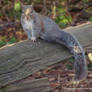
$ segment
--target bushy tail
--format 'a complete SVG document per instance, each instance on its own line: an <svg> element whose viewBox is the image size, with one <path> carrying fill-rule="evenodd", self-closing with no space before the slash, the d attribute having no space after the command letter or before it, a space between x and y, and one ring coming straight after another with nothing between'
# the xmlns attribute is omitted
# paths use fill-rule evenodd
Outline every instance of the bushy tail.
<svg viewBox="0 0 92 92"><path fill-rule="evenodd" d="M86 59L83 51L79 52L81 53L77 53L74 55L75 61L74 65L75 71L76 76L75 74L75 80L82 80L86 78L87 76L87 70Z"/></svg>
<svg viewBox="0 0 92 92"><path fill-rule="evenodd" d="M70 50L73 55L75 60L74 64L75 72L75 80L77 81L85 79L87 76L87 68L85 54L83 49L76 38L75 37L75 36L69 33L62 31L61 32L61 36L56 39L56 43L57 42L64 45Z"/></svg>

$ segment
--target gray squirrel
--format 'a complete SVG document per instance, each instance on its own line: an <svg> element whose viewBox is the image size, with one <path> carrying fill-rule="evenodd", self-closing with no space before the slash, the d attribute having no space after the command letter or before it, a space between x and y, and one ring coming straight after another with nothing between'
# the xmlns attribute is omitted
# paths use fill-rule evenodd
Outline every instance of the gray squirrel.
<svg viewBox="0 0 92 92"><path fill-rule="evenodd" d="M27 33L28 39L33 40L31 41L36 41L38 37L39 38L40 38L46 41L51 42L56 42L60 44L65 45L70 51L73 55L75 60L74 64L75 72L75 76L74 80L78 82L79 81L84 80L87 76L87 68L85 55L84 51L82 47L75 36L74 35L64 31L60 29L60 28L54 21L49 18L50 17L44 16L39 14L34 10L32 5L22 5L22 11L21 20L21 24L23 28L23 30Z"/></svg>

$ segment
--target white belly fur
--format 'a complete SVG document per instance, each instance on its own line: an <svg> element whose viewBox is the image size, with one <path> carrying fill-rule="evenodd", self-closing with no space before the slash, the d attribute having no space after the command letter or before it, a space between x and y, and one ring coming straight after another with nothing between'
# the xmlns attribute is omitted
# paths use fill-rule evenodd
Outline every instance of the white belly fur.
<svg viewBox="0 0 92 92"><path fill-rule="evenodd" d="M25 25L24 23L26 29L31 29L32 31L33 24L32 20L31 22L29 21L25 21Z"/></svg>

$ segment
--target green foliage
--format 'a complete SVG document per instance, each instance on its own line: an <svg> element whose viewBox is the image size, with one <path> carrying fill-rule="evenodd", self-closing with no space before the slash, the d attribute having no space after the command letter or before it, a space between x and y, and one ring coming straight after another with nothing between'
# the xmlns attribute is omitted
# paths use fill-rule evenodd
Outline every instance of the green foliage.
<svg viewBox="0 0 92 92"><path fill-rule="evenodd" d="M85 3L88 3L90 1L88 0L81 0Z"/></svg>
<svg viewBox="0 0 92 92"><path fill-rule="evenodd" d="M3 15L0 11L0 17L3 16Z"/></svg>
<svg viewBox="0 0 92 92"><path fill-rule="evenodd" d="M9 11L7 14L7 16L10 18L14 16L14 13L12 9L10 13Z"/></svg>
<svg viewBox="0 0 92 92"><path fill-rule="evenodd" d="M30 0L22 0L26 3L29 4L33 1Z"/></svg>
<svg viewBox="0 0 92 92"><path fill-rule="evenodd" d="M15 11L14 14L15 19L16 17L16 21L19 20L20 20L21 16L21 11Z"/></svg>
<svg viewBox="0 0 92 92"><path fill-rule="evenodd" d="M11 39L7 42L2 40L0 42L0 47L1 47L7 44L8 42L8 44L12 44L16 42L16 38L14 37L10 38Z"/></svg>
<svg viewBox="0 0 92 92"><path fill-rule="evenodd" d="M4 0L4 3L7 4L8 4L9 0Z"/></svg>
<svg viewBox="0 0 92 92"><path fill-rule="evenodd" d="M40 3L42 1L40 0L34 0L35 3Z"/></svg>
<svg viewBox="0 0 92 92"><path fill-rule="evenodd" d="M69 61L70 63L74 63L74 58L70 58Z"/></svg>
<svg viewBox="0 0 92 92"><path fill-rule="evenodd" d="M12 44L16 42L16 38L14 37L12 37L8 42L8 44Z"/></svg>
<svg viewBox="0 0 92 92"><path fill-rule="evenodd" d="M7 92L7 86L3 86L5 87L0 88L0 92Z"/></svg>
<svg viewBox="0 0 92 92"><path fill-rule="evenodd" d="M15 2L14 9L16 11L20 11L21 9L21 4L18 0L18 2Z"/></svg>
<svg viewBox="0 0 92 92"><path fill-rule="evenodd" d="M92 21L92 17L89 17L89 20Z"/></svg>
<svg viewBox="0 0 92 92"><path fill-rule="evenodd" d="M92 70L92 62L88 64L88 69L91 70Z"/></svg>
<svg viewBox="0 0 92 92"><path fill-rule="evenodd" d="M76 5L82 7L82 8L86 5L88 5L91 0L80 0L80 2L76 3L76 0L72 1L73 0L68 0L68 3L67 0L48 0L46 1L47 13L48 11L47 16L51 15L54 20L55 18L56 23L62 28L64 28L70 25L75 18L77 18L78 21L78 18L76 16L77 13L75 11L72 13L69 10L68 12L68 8L72 8L71 9L75 6ZM40 5L44 5L43 3L45 2L42 0L1 0L0 3L0 20L2 24L3 20L5 23L8 22L12 22L12 21L16 23L16 22L20 23L21 11L21 3L26 4L30 4L34 3L34 5L38 5L35 7L36 11L38 6L39 8L38 10L40 11L40 7L43 7ZM0 36L1 36L0 47L5 46L3 45L7 44L7 40L10 45L11 44L17 41L16 40L18 41L19 35L18 33L18 37L17 40L15 37L9 38L12 36L8 36L11 34L8 34L9 29L5 28L5 31L2 30L2 32ZM11 33L13 33L13 30L16 34L16 32L22 32L20 26L21 25L17 25L15 26L16 28L14 29L13 28ZM91 14L92 7L90 5L90 7L86 9L86 12ZM91 21L92 21L92 15L91 17L87 18ZM75 5L74 5L73 6L73 2L75 2ZM50 1L52 5L48 5L50 4ZM23 37L20 38L20 39L21 40ZM8 39L9 39L11 40L8 41ZM80 14L82 13L80 12L79 12ZM55 2L54 4L52 3ZM44 10L43 13L44 15ZM3 24L0 25L1 26ZM71 16L72 15L72 18Z"/></svg>
<svg viewBox="0 0 92 92"><path fill-rule="evenodd" d="M57 15L60 15L56 17L56 23L59 24L60 27L64 28L69 25L72 21L72 17L71 16L67 16L67 11L65 7L64 9L64 7L60 5L60 6L57 7Z"/></svg>
<svg viewBox="0 0 92 92"><path fill-rule="evenodd" d="M6 46L6 42L4 41L0 41L0 47L4 46L5 44Z"/></svg>
<svg viewBox="0 0 92 92"><path fill-rule="evenodd" d="M15 2L13 13L16 20L20 20L21 14L21 2L19 1L17 2Z"/></svg>

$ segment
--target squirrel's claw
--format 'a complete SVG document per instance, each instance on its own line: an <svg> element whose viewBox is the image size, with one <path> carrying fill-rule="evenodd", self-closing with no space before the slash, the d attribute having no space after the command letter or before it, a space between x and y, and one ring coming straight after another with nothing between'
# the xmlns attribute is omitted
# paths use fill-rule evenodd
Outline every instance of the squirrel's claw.
<svg viewBox="0 0 92 92"><path fill-rule="evenodd" d="M69 85L78 86L79 85L81 81L79 81L73 80L69 82Z"/></svg>
<svg viewBox="0 0 92 92"><path fill-rule="evenodd" d="M75 81L75 80L70 83L73 85L79 85L80 81Z"/></svg>
<svg viewBox="0 0 92 92"><path fill-rule="evenodd" d="M34 37L33 37L30 39L34 42L36 42L36 38Z"/></svg>

